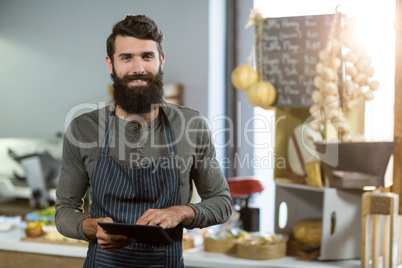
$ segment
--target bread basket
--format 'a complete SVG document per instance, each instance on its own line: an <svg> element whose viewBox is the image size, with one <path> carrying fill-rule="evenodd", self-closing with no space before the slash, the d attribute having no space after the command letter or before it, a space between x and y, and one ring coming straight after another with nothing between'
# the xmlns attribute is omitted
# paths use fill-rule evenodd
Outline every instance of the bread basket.
<svg viewBox="0 0 402 268"><path fill-rule="evenodd" d="M236 249L236 253L238 257L242 258L263 260L264 259L277 259L282 258L286 256L287 244L287 237L285 236L275 234L269 236L265 235L265 236L260 235L247 237L248 238L242 238L237 241Z"/></svg>
<svg viewBox="0 0 402 268"><path fill-rule="evenodd" d="M205 237L204 240L204 247L205 251L211 252L222 253L235 253L236 251L236 247L237 239L233 238L229 239L222 239L209 237Z"/></svg>

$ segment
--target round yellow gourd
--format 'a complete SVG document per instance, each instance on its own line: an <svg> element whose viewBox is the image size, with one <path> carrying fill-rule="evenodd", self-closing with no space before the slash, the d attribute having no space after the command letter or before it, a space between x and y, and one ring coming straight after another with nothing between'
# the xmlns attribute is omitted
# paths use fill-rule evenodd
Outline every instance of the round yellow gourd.
<svg viewBox="0 0 402 268"><path fill-rule="evenodd" d="M320 245L321 243L322 231L322 220L320 219L305 219L307 220L302 220L297 223L293 228L293 235L296 240L303 243L314 244Z"/></svg>
<svg viewBox="0 0 402 268"><path fill-rule="evenodd" d="M233 85L236 89L246 91L249 87L257 82L258 78L258 73L254 68L249 65L238 65L233 71L231 77L232 83Z"/></svg>
<svg viewBox="0 0 402 268"><path fill-rule="evenodd" d="M248 98L250 103L254 106L258 106L263 108L266 109L271 106L274 102L276 98L276 91L274 87L270 82L264 81L259 81L251 86L248 91Z"/></svg>

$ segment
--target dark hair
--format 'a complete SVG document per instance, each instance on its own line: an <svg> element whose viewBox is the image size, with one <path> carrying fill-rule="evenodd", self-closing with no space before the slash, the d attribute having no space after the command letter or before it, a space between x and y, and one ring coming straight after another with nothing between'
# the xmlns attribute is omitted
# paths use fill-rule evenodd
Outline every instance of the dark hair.
<svg viewBox="0 0 402 268"><path fill-rule="evenodd" d="M144 15L127 15L125 19L115 24L113 28L112 32L108 38L106 43L107 47L107 54L113 63L113 56L115 52L115 40L117 36L128 36L146 40L152 40L156 42L158 47L159 57L161 57L164 53L162 41L163 41L163 34L154 21L148 17Z"/></svg>

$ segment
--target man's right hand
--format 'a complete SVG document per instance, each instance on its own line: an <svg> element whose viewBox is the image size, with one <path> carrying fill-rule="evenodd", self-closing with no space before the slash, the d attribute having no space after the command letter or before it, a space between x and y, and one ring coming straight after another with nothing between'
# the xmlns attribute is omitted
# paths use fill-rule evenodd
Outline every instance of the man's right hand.
<svg viewBox="0 0 402 268"><path fill-rule="evenodd" d="M104 231L102 227L101 227L96 223L101 222L108 222L112 223L114 221L109 217L105 218L85 218L82 223L82 227L85 234L91 241L97 239L97 243L101 246L100 247L106 251L112 251L117 249L122 248L132 243L136 243L136 240L123 235L119 235L109 234Z"/></svg>

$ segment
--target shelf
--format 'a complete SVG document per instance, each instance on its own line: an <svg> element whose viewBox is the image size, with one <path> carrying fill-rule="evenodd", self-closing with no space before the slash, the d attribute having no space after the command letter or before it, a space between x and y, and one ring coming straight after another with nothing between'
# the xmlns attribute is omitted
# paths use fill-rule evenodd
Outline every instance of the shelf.
<svg viewBox="0 0 402 268"><path fill-rule="evenodd" d="M279 181L275 181L275 184L278 186L286 188L290 188L309 191L323 192L327 190L334 189L329 187L324 187L320 188L311 186L305 184L289 183L281 182Z"/></svg>
<svg viewBox="0 0 402 268"><path fill-rule="evenodd" d="M361 192L346 191L335 188L327 187L319 188L306 185L276 182L275 205L275 233L288 234L292 232L293 228L299 221L309 219L322 219L322 229L320 253L319 260L330 260L351 259L360 258L361 238Z"/></svg>

